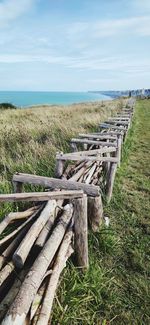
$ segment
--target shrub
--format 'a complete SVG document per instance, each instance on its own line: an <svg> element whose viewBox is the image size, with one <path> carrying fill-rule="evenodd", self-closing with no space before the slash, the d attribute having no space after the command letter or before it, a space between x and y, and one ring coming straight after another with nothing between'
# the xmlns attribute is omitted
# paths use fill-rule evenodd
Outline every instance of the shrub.
<svg viewBox="0 0 150 325"><path fill-rule="evenodd" d="M10 103L0 103L0 109L15 109L18 108L14 105Z"/></svg>

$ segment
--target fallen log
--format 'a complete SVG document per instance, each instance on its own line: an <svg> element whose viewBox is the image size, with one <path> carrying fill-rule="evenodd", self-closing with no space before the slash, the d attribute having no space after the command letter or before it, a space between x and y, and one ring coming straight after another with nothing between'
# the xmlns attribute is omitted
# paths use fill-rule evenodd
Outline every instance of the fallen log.
<svg viewBox="0 0 150 325"><path fill-rule="evenodd" d="M98 186L95 186L83 184L77 182L73 182L69 180L63 180L34 175L26 174L15 174L12 179L18 182L36 185L40 185L45 187L48 188L54 189L58 189L63 190L61 189L74 190L83 190L87 195L94 196L98 196L100 192L100 190Z"/></svg>
<svg viewBox="0 0 150 325"><path fill-rule="evenodd" d="M19 277L16 278L14 283L9 291L5 297L0 304L0 320L1 322L6 313L8 309L14 300L20 288L22 282L25 277L26 273L27 275L27 270L22 270L20 274L19 273Z"/></svg>
<svg viewBox="0 0 150 325"><path fill-rule="evenodd" d="M124 131L126 131L126 129L125 128L121 126L117 126L110 124L105 123L101 123L99 126L101 127L99 128L113 129Z"/></svg>
<svg viewBox="0 0 150 325"><path fill-rule="evenodd" d="M4 264L10 260L10 257L14 252L17 248L21 241L24 237L31 226L32 222L32 219L30 223L29 223L25 226L24 227L13 240L6 249L5 249L0 257L0 270Z"/></svg>
<svg viewBox="0 0 150 325"><path fill-rule="evenodd" d="M71 181L78 181L78 180L82 175L84 172L86 167L85 166L83 167L76 172L78 173L76 173L70 178L68 179Z"/></svg>
<svg viewBox="0 0 150 325"><path fill-rule="evenodd" d="M84 138L92 139L96 139L111 140L116 140L116 137L114 136L102 134L91 133L89 134L79 134L79 137Z"/></svg>
<svg viewBox="0 0 150 325"><path fill-rule="evenodd" d="M56 200L51 200L49 201L48 201L45 207L38 218L31 227L30 229L15 252L13 255L13 262L16 267L21 268L22 268L31 249L35 241L43 228L49 219L51 219L51 224L53 225L55 218Z"/></svg>
<svg viewBox="0 0 150 325"><path fill-rule="evenodd" d="M68 199L76 197L82 197L82 194L84 194L80 191L69 191L68 189L68 191L42 192L38 192L20 193L4 194L0 194L0 202L6 202L15 201L13 202L22 201L46 201L54 199Z"/></svg>
<svg viewBox="0 0 150 325"><path fill-rule="evenodd" d="M98 141L94 140L82 139L78 138L80 139L74 138L76 139L71 139L72 144L73 143L86 144L88 144L100 146L106 146L106 142L104 141ZM112 146L110 147L114 146L114 147L116 146L116 142L107 142L107 146Z"/></svg>
<svg viewBox="0 0 150 325"><path fill-rule="evenodd" d="M13 303L10 307L1 325L6 325L10 324L15 325L23 324L32 302L36 294L36 293L42 282L43 277L55 254L64 236L67 227L72 217L73 208L71 204L65 206L64 211L55 229L53 230L52 234L46 243L44 247L35 261L29 272L26 277Z"/></svg>
<svg viewBox="0 0 150 325"><path fill-rule="evenodd" d="M9 262L9 263L5 265L5 266L0 272L0 286L4 283L7 278L11 275L15 268L12 262Z"/></svg>
<svg viewBox="0 0 150 325"><path fill-rule="evenodd" d="M87 214L87 197L86 195L81 199L76 199L74 202L74 214L73 212L74 220L74 231L75 235L74 240L75 253L78 266L83 269L87 269L89 265L88 258L88 233Z"/></svg>
<svg viewBox="0 0 150 325"><path fill-rule="evenodd" d="M52 217L50 218L49 219L43 228L38 237L34 245L36 248L41 249L44 245L47 239L51 229L52 229L52 225L53 226L58 214L55 210L55 212L53 218ZM62 200L60 200L56 202L56 208L59 207L59 210L61 208L64 201Z"/></svg>
<svg viewBox="0 0 150 325"><path fill-rule="evenodd" d="M21 212L12 212L7 215L2 221L0 224L0 235L8 225L13 221L15 221L19 219L23 219L29 217L33 214L33 212L37 210L37 207L32 207L34 208L31 208L25 211Z"/></svg>
<svg viewBox="0 0 150 325"><path fill-rule="evenodd" d="M115 157L105 157L101 156L101 158L99 155L95 156L85 156L66 154L68 155L62 154L64 155L59 154L61 155L57 155L56 158L56 160L58 156L58 159L66 160L81 161L102 161L106 162L108 161L113 162L117 162L117 158Z"/></svg>
<svg viewBox="0 0 150 325"><path fill-rule="evenodd" d="M106 141L105 144L106 147L105 147L98 149L88 150L84 151L80 151L71 153L71 156L81 155L84 156L82 155L90 156L102 154L107 152L111 152L110 153L115 151L116 149L116 147L107 147L107 143ZM67 157L67 155L70 157L70 153L69 153L64 155ZM116 134L115 140L117 140L117 136Z"/></svg>
<svg viewBox="0 0 150 325"><path fill-rule="evenodd" d="M38 313L38 309L43 299L44 293L48 284L48 282L49 278L52 273L52 270L48 270L50 271L47 271L43 279L43 280L42 284L37 292L33 301L30 309L29 316L30 321L35 320L36 314ZM46 277L46 281L45 279ZM38 320L38 317L37 318ZM34 321L33 322L34 324Z"/></svg>
<svg viewBox="0 0 150 325"><path fill-rule="evenodd" d="M33 213L33 215L30 215L32 216L28 218L25 222L12 232L8 235L4 237L4 238L0 240L0 247L4 245L8 242L9 242L9 240L15 237L15 235L19 233L19 231L20 231L29 223L35 219L43 208L44 205L41 205L38 210Z"/></svg>
<svg viewBox="0 0 150 325"><path fill-rule="evenodd" d="M120 115L118 116L109 118L108 121L128 121L131 119L128 117L123 117Z"/></svg>
<svg viewBox="0 0 150 325"><path fill-rule="evenodd" d="M66 265L67 260L73 252L73 250L70 245L71 245L71 241L73 234L71 230L66 233L66 234L61 245L57 256L54 265L51 277L50 278L49 282L43 301L39 316L37 323L37 325L46 325L48 324L51 313L53 302L57 287L60 275L62 271Z"/></svg>
<svg viewBox="0 0 150 325"><path fill-rule="evenodd" d="M97 164L95 163L90 170L87 177L85 181L86 184L89 184L94 173L97 166Z"/></svg>
<svg viewBox="0 0 150 325"><path fill-rule="evenodd" d="M94 232L95 232L99 231L100 226L102 222L103 214L103 208L102 203L101 196L93 198L94 197L88 197L88 221L91 228Z"/></svg>
<svg viewBox="0 0 150 325"><path fill-rule="evenodd" d="M110 120L107 122L104 123L110 123L108 124L119 126L117 125L124 126L128 126L129 122L125 121L115 120Z"/></svg>

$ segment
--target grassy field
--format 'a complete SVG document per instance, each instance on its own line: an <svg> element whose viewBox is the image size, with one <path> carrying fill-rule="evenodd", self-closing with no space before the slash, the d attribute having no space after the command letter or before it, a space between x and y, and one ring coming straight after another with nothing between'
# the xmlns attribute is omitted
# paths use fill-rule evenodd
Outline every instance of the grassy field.
<svg viewBox="0 0 150 325"><path fill-rule="evenodd" d="M52 176L54 173L56 151L70 151L70 138L74 137L79 133L87 133L88 131L97 130L98 123L106 119L108 116L113 115L121 108L122 104L121 100L117 101L76 104L69 106L42 106L25 109L14 109L0 110L0 193L8 192L12 191L12 187L11 182L13 173L17 172L32 173L47 176ZM0 211L0 217L7 213L11 210L12 206L11 204L4 204Z"/></svg>
<svg viewBox="0 0 150 325"><path fill-rule="evenodd" d="M53 324L68 325L146 325L150 324L148 301L148 260L148 236L150 232L149 214L150 208L149 197L150 185L148 181L149 173L149 159L148 155L150 138L150 101L137 101L133 125L124 148L121 167L118 171L115 183L113 198L110 205L105 206L105 213L112 221L107 229L104 225L97 234L89 233L89 245L90 267L87 273L83 275L70 262L64 272L57 295L53 312ZM95 104L75 105L71 107L65 107L56 108L52 107L0 112L0 186L0 192L6 192L11 190L11 178L13 173L17 171L28 172L51 176L53 175L55 154L57 150L69 151L69 139L75 136L80 132L85 132L96 130L98 123L116 112L121 106L121 102L114 102L103 105L99 103ZM3 205L0 212L2 216L11 209L11 205Z"/></svg>
<svg viewBox="0 0 150 325"><path fill-rule="evenodd" d="M103 227L98 234L89 233L90 250L89 254L90 258L90 266L89 270L85 275L81 276L77 270L71 266L65 270L57 298L53 314L53 324L90 325L146 325L150 324L150 318L148 280L148 270L150 270L150 264L148 259L149 247L150 222L149 217L150 210L149 193L150 195L149 168L150 118L150 101L145 100L137 103L133 125L125 145L123 155L123 160L116 178L113 198L110 205L105 207L105 215L109 216L111 223L109 228Z"/></svg>

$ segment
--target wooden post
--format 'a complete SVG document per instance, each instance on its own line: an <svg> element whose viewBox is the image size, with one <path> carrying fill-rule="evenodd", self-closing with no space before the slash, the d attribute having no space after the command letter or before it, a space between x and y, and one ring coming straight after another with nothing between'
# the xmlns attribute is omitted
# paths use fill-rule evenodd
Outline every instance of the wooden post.
<svg viewBox="0 0 150 325"><path fill-rule="evenodd" d="M120 167L121 159L121 151L122 141L122 137L120 134L118 137L118 141L117 142L118 144L116 152L116 156L118 159L118 167Z"/></svg>
<svg viewBox="0 0 150 325"><path fill-rule="evenodd" d="M115 176L117 168L117 163L111 163L110 169L108 175L106 189L106 194L108 203L110 202L112 195L114 180L115 180Z"/></svg>
<svg viewBox="0 0 150 325"><path fill-rule="evenodd" d="M77 152L78 150L78 149L76 144L71 142L70 145L72 152Z"/></svg>
<svg viewBox="0 0 150 325"><path fill-rule="evenodd" d="M100 226L102 222L103 214L103 209L101 196L97 196L99 197L88 197L88 221L91 228L94 232L98 231Z"/></svg>
<svg viewBox="0 0 150 325"><path fill-rule="evenodd" d="M83 144L83 146L84 150L88 150L88 144L84 143L86 144Z"/></svg>
<svg viewBox="0 0 150 325"><path fill-rule="evenodd" d="M56 162L55 171L55 175L57 178L61 178L62 174L63 174L64 166L64 161L60 159L57 159Z"/></svg>
<svg viewBox="0 0 150 325"><path fill-rule="evenodd" d="M74 224L75 240L74 238L75 244L75 253L76 257L77 265L78 266L84 269L87 269L89 265L88 258L88 231L87 212L87 197L85 194L82 199L76 199L74 202L74 215L73 213L74 219Z"/></svg>
<svg viewBox="0 0 150 325"><path fill-rule="evenodd" d="M23 183L15 181L11 182L13 183L14 193L21 193L23 188Z"/></svg>

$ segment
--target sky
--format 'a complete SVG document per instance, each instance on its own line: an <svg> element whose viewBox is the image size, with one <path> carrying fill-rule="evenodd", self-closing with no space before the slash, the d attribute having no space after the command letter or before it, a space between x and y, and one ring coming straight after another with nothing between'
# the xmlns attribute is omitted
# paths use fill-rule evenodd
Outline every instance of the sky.
<svg viewBox="0 0 150 325"><path fill-rule="evenodd" d="M150 0L33 0L0 0L0 90L67 91L110 90L118 90L146 88L150 88Z"/></svg>

